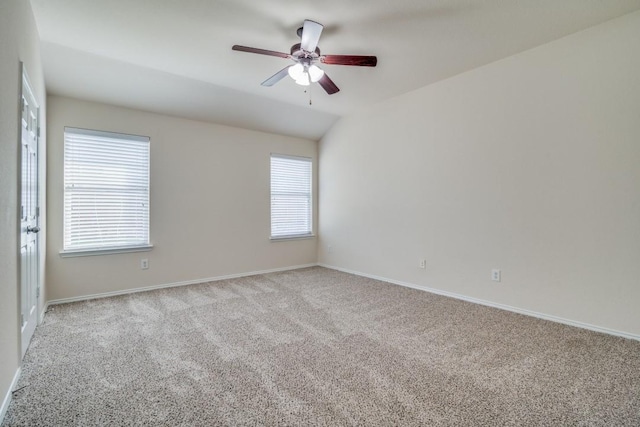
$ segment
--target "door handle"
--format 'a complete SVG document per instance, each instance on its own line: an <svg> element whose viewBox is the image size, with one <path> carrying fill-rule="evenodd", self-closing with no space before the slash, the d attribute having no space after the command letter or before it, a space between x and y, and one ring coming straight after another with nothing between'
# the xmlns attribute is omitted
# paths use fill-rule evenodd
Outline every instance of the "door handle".
<svg viewBox="0 0 640 427"><path fill-rule="evenodd" d="M40 231L40 227L38 226L33 227L29 226L27 226L26 231L28 233L38 233Z"/></svg>

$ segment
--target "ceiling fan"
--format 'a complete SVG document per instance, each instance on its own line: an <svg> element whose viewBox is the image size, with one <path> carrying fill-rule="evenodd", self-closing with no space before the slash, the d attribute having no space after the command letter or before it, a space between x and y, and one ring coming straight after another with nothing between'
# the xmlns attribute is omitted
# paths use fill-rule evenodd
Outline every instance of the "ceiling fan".
<svg viewBox="0 0 640 427"><path fill-rule="evenodd" d="M344 55L322 55L317 45L324 26L311 20L305 20L302 27L297 30L297 34L301 38L301 42L292 46L289 54L281 52L274 51L238 45L233 45L232 50L279 57L292 60L294 64L284 68L261 83L264 86L272 86L288 74L299 85L306 86L316 82L330 95L340 90L337 86L317 64L360 66L376 67L378 57L374 56Z"/></svg>

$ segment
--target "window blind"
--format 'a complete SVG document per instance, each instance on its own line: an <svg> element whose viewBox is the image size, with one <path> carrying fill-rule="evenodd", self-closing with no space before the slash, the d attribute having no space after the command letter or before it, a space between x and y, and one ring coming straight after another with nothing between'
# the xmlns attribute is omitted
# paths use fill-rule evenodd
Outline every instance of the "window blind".
<svg viewBox="0 0 640 427"><path fill-rule="evenodd" d="M72 128L65 128L64 143L64 251L76 251L132 247L149 245L149 178L150 142L148 137Z"/></svg>
<svg viewBox="0 0 640 427"><path fill-rule="evenodd" d="M271 238L299 237L312 235L312 162L310 158L286 156L271 154Z"/></svg>

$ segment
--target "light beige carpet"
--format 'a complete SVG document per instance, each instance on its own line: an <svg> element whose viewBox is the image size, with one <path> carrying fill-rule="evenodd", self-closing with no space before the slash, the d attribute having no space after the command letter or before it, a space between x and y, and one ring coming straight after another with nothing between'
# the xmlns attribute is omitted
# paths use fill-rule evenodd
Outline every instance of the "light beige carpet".
<svg viewBox="0 0 640 427"><path fill-rule="evenodd" d="M37 329L4 425L47 426L141 425L198 426L223 425L363 425L478 426L530 425L535 426L640 426L640 342L599 334L318 267L55 306L50 309L43 325Z"/></svg>

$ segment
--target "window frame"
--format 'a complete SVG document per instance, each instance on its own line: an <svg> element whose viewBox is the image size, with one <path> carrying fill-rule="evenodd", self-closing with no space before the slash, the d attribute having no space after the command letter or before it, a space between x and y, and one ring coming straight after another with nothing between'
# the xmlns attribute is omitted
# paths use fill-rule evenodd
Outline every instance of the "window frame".
<svg viewBox="0 0 640 427"><path fill-rule="evenodd" d="M62 235L63 248L60 252L61 257L91 256L118 253L150 251L153 247L151 243L150 206L150 192L151 146L150 137L116 132L95 130L72 127L65 127L63 137L63 214L63 237ZM125 142L140 143L146 143L146 197L144 197L146 201L146 229L144 233L146 236L146 242L133 242L130 244L108 245L102 245L87 247L66 247L67 234L67 222L69 219L66 210L66 206L68 194L66 178L68 164L66 151L67 137L67 133L79 137L111 138Z"/></svg>
<svg viewBox="0 0 640 427"><path fill-rule="evenodd" d="M270 155L270 178L269 182L270 192L270 241L282 241L315 238L314 227L314 159L311 157L290 155L286 154L272 153ZM288 160L301 161L309 164L309 174L308 178L309 182L308 198L309 202L308 215L308 220L309 226L307 231L298 233L278 235L273 235L273 201L274 195L272 183L273 179L273 158Z"/></svg>

